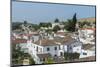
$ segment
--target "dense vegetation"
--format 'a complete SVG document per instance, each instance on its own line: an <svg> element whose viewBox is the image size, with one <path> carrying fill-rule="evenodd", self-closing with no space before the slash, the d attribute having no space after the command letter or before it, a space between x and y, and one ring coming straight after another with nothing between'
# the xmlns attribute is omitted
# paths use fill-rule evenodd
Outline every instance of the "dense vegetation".
<svg viewBox="0 0 100 67"><path fill-rule="evenodd" d="M64 53L65 60L70 60L79 59L80 54L78 53Z"/></svg>
<svg viewBox="0 0 100 67"><path fill-rule="evenodd" d="M12 47L12 64L17 65L22 65L23 64L23 60L26 58L28 58L30 62L28 63L31 64L35 64L34 60L32 58L28 53L24 53L24 51L21 51L21 47L17 45L17 48L15 44L13 44Z"/></svg>

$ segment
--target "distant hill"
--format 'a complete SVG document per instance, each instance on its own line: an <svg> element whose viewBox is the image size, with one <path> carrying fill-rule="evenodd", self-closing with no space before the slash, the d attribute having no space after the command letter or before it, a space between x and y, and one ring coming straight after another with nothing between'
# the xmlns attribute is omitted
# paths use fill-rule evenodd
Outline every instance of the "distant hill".
<svg viewBox="0 0 100 67"><path fill-rule="evenodd" d="M83 21L91 22L95 22L96 20L96 18L95 17L91 17L89 18L84 18L78 19L78 22L85 22Z"/></svg>

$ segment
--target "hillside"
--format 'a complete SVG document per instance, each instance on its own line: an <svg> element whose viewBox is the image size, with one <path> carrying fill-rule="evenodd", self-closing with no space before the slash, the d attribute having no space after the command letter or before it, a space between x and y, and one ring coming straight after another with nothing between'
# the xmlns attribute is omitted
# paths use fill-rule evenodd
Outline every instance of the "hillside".
<svg viewBox="0 0 100 67"><path fill-rule="evenodd" d="M95 22L96 20L96 18L94 17L90 17L92 18L84 18L78 19L78 22L86 22L84 21L91 22Z"/></svg>

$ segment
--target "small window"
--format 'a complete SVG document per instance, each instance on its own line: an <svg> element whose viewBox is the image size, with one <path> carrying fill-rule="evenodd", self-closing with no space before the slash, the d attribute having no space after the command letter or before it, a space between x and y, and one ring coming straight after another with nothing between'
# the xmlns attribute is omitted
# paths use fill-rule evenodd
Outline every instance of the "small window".
<svg viewBox="0 0 100 67"><path fill-rule="evenodd" d="M61 49L59 44L59 51Z"/></svg>
<svg viewBox="0 0 100 67"><path fill-rule="evenodd" d="M54 56L57 57L56 53Z"/></svg>
<svg viewBox="0 0 100 67"><path fill-rule="evenodd" d="M38 45L36 51L38 52Z"/></svg>
<svg viewBox="0 0 100 67"><path fill-rule="evenodd" d="M45 61L45 58L43 58L43 61Z"/></svg>
<svg viewBox="0 0 100 67"><path fill-rule="evenodd" d="M72 47L69 48L72 49Z"/></svg>
<svg viewBox="0 0 100 67"><path fill-rule="evenodd" d="M76 47L76 45L73 46Z"/></svg>
<svg viewBox="0 0 100 67"><path fill-rule="evenodd" d="M83 53L83 55L87 55L87 53Z"/></svg>
<svg viewBox="0 0 100 67"><path fill-rule="evenodd" d="M35 46L34 47L35 49Z"/></svg>
<svg viewBox="0 0 100 67"><path fill-rule="evenodd" d="M40 48L40 52L42 52L42 48Z"/></svg>
<svg viewBox="0 0 100 67"><path fill-rule="evenodd" d="M53 48L56 50L57 50L57 47Z"/></svg>
<svg viewBox="0 0 100 67"><path fill-rule="evenodd" d="M50 51L50 48L48 46L47 51Z"/></svg>
<svg viewBox="0 0 100 67"><path fill-rule="evenodd" d="M43 61L43 58L40 58L40 61Z"/></svg>

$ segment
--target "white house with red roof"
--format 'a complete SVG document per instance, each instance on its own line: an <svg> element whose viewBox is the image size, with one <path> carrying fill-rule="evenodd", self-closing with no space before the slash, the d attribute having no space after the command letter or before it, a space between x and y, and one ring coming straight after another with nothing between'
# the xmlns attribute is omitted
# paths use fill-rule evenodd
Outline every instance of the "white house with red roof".
<svg viewBox="0 0 100 67"><path fill-rule="evenodd" d="M50 38L45 38L42 36L41 38L39 35L39 39L37 41L33 40L35 38L32 39L30 36L24 35L28 37L28 39L22 39L24 38L20 39L15 39L11 41L15 44L21 45L20 46L22 49L21 50L30 54L33 58L36 63L36 64L40 64L44 62L42 61L46 60L44 59L48 57L50 57L48 55L50 55L51 58L52 56L52 58L56 57L60 58L60 57L64 58L64 52L68 52L73 53L78 52L76 53L81 53L82 43L79 41L78 41L67 35L66 35L63 33L59 33L63 35L64 34L64 37L56 36L52 36L52 39L50 35L48 37L50 36ZM45 57L45 58L43 58L42 57L42 56ZM32 36L34 36L33 34ZM41 55L42 55L41 57L40 55Z"/></svg>
<svg viewBox="0 0 100 67"><path fill-rule="evenodd" d="M89 44L87 43L91 44L95 44L95 30L97 29L93 28L80 28L82 29L78 30L79 34L80 41L81 41L85 44ZM94 41L93 42L93 40L94 40Z"/></svg>

